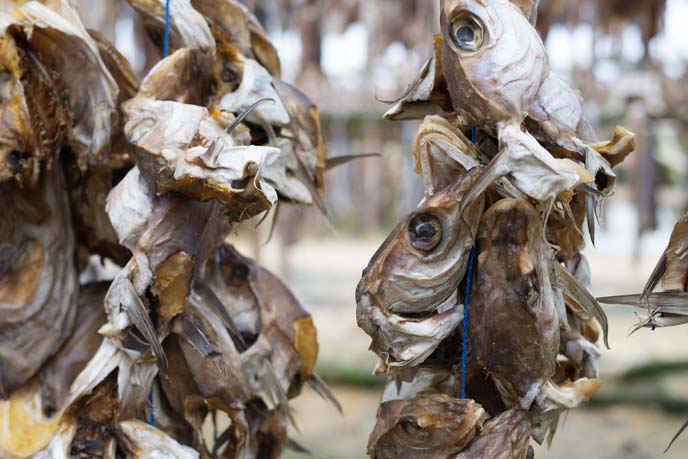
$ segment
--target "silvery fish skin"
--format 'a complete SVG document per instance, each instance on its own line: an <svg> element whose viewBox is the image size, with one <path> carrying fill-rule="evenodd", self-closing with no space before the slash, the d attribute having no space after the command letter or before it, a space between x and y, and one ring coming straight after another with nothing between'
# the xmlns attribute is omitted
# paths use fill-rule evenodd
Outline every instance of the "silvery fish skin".
<svg viewBox="0 0 688 459"><path fill-rule="evenodd" d="M539 214L534 207L522 200L506 199L499 201L487 210L481 221L477 242L479 248L476 268L477 276L471 296L469 332L469 359L483 369L503 386L502 395L508 406L518 402L523 409L529 409L544 383L554 375L559 342L559 316L555 307L550 277L551 250L543 238Z"/></svg>
<svg viewBox="0 0 688 459"><path fill-rule="evenodd" d="M452 459L478 436L487 418L487 414L480 405L471 400L462 400L440 394L419 396L408 400L396 400L383 403L378 410L376 426L371 434L368 445L368 455L373 459L395 459L403 457L411 457L421 459Z"/></svg>
<svg viewBox="0 0 688 459"><path fill-rule="evenodd" d="M461 217L458 213L464 194L481 173L481 168L475 168L459 178L455 183L426 200L417 210L404 219L388 237L370 261L357 288L357 320L359 325L373 340L372 349L379 355L384 355L391 366L421 363L459 323L461 316L457 303L457 289L464 276L473 242L484 205L484 197L479 197Z"/></svg>

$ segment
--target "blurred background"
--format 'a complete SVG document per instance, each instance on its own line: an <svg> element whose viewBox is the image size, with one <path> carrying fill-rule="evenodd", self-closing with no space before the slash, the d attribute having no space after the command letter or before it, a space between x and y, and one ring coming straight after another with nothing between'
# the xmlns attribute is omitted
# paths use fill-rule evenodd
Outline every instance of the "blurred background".
<svg viewBox="0 0 688 459"><path fill-rule="evenodd" d="M356 327L354 291L362 269L392 227L418 204L422 193L419 180L414 174L411 147L418 123L383 121L384 102L402 93L432 52L432 36L439 31L439 2L430 0L246 0L268 31L281 55L284 78L308 94L321 109L332 156L380 152L381 157L360 161L328 173L327 203L334 217L332 226L315 209L283 208L269 245L270 222L242 227L235 236L238 246L285 279L315 318L321 347L320 372L333 386L344 407L343 417L308 391L294 403L300 430L292 435L318 458L364 458L367 437L374 423L382 379L370 376L375 360L367 348L370 340ZM688 79L688 0L541 0L538 28L548 48L554 71L577 87L586 99L586 110L601 139L608 139L616 123L636 132L638 151L618 169L617 193L607 201L597 245L586 250L593 272L596 296L639 292L665 246L673 225L688 207L686 184L688 177ZM582 455L602 459L688 458L688 433L666 454L661 453L688 415L688 330L683 328L627 333L637 319L632 311L609 306L612 348L602 359L603 388L590 407L568 414L550 449L539 448L536 455L541 458L570 458ZM161 57L147 40L134 13L123 0L80 0L85 23L111 38L141 76Z"/></svg>

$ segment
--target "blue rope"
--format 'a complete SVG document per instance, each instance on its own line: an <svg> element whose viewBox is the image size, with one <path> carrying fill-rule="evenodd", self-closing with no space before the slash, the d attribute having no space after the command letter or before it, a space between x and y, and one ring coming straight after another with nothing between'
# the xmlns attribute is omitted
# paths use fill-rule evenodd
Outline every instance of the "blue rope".
<svg viewBox="0 0 688 459"><path fill-rule="evenodd" d="M463 303L464 309L462 343L461 377L461 400L466 398L468 349L468 337L469 315L468 307L470 300L470 294L472 286L473 272L477 251L474 245L471 251L467 273L465 294ZM471 126L471 140L474 145L476 143L477 133L477 126Z"/></svg>
<svg viewBox="0 0 688 459"><path fill-rule="evenodd" d="M163 51L164 57L167 57L169 53L169 43L170 21L170 0L166 0L166 4L165 25Z"/></svg>
<svg viewBox="0 0 688 459"><path fill-rule="evenodd" d="M463 304L464 308L462 344L461 380L461 398L466 399L467 368L468 352L468 337L469 315L468 307L469 305L470 292L472 287L473 272L477 251L474 246L471 251L468 267L464 300Z"/></svg>
<svg viewBox="0 0 688 459"><path fill-rule="evenodd" d="M149 396L149 401L151 409L150 414L150 419L149 423L152 427L156 427L155 407L154 404L154 394L153 389L152 387Z"/></svg>

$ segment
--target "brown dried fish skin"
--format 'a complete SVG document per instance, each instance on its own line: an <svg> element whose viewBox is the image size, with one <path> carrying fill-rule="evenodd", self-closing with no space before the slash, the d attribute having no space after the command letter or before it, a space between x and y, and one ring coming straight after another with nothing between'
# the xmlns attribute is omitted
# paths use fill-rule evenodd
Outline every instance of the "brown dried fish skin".
<svg viewBox="0 0 688 459"><path fill-rule="evenodd" d="M1 85L4 96L4 102L1 107L0 124L0 182L4 182L14 178L20 183L33 184L37 182L40 169L40 160L43 156L33 135L31 116L29 112L22 82L23 73L21 68L20 55L14 40L8 35L0 37L0 53L2 65L0 69Z"/></svg>
<svg viewBox="0 0 688 459"><path fill-rule="evenodd" d="M459 400L443 394L419 396L409 400L395 400L381 404L377 416L377 423L370 437L368 445L368 455L373 459L395 459L401 457L411 457L422 459L450 458L465 448L479 433L487 417L486 413L478 404L471 400Z"/></svg>
<svg viewBox="0 0 688 459"><path fill-rule="evenodd" d="M237 1L229 0L219 2L212 0L190 0L193 7L203 15L208 23L219 48L225 45L239 50L244 56L255 59L270 72L273 77L280 79L281 66L279 57L266 32L252 12L244 5Z"/></svg>
<svg viewBox="0 0 688 459"><path fill-rule="evenodd" d="M486 422L477 438L463 451L453 459L532 459L533 455L530 439L531 429L530 423L525 413L517 410L510 410Z"/></svg>
<svg viewBox="0 0 688 459"><path fill-rule="evenodd" d="M77 312L78 319L71 335L55 355L48 360L43 367L40 374L41 384L41 391L45 412L61 413L65 407L65 401L69 394L69 389L72 383L97 351L103 338L98 332L99 328L107 321L103 307L103 300L107 291L108 283L104 283L91 284L81 287L79 293L79 304Z"/></svg>
<svg viewBox="0 0 688 459"><path fill-rule="evenodd" d="M507 383L507 392L512 389L519 400L508 400L508 394L503 394L506 402L515 403L519 402L524 409L529 408L544 383L554 374L557 353L559 346L559 317L555 308L549 274L551 254L542 237L539 213L526 201L506 199L498 202L488 209L482 219L477 241L478 249L477 278L470 303L471 318L469 326L469 358L491 375Z"/></svg>
<svg viewBox="0 0 688 459"><path fill-rule="evenodd" d="M6 213L0 223L0 244L3 248L0 258L0 362L0 398L5 398L33 376L50 356L54 354L71 333L77 308L78 288L78 277L74 235L71 228L71 217L62 168L56 164L51 171L46 171L38 185L38 192L29 196L14 183L3 184L0 194L0 205Z"/></svg>

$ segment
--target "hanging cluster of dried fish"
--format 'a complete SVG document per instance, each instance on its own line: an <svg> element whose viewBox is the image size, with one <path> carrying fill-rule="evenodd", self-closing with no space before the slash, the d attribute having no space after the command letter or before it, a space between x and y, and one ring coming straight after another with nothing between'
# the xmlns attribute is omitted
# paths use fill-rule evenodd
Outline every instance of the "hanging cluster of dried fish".
<svg viewBox="0 0 688 459"><path fill-rule="evenodd" d="M590 291L591 271L582 253L585 219L593 242L597 204L614 189L615 175L612 169L634 150L633 134L618 127L611 142L598 143L585 119L579 94L550 71L546 50L533 26L537 2L519 1L442 0L442 35L435 38L434 54L416 80L385 116L390 119L424 119L414 145L415 166L425 189L425 201L398 225L372 258L357 289L357 318L360 327L372 338L371 349L381 357L375 373L386 374L389 380L367 450L376 459L403 457L436 458L532 458L531 437L540 443L553 436L561 413L585 403L600 386L597 363L601 345L607 343L607 318ZM472 250L476 252L473 278L469 279ZM467 329L460 326L465 313L469 318ZM462 383L468 399L459 399ZM461 382L464 363L466 380Z"/></svg>
<svg viewBox="0 0 688 459"><path fill-rule="evenodd" d="M234 0L176 0L171 3L169 36L171 52L139 83L123 57L97 34L86 31L69 0L0 2L1 87L0 198L4 212L0 228L0 458L95 458L278 458L286 446L299 447L286 437L291 416L287 402L307 384L336 404L326 385L314 372L319 347L312 319L282 281L223 242L232 226L269 210L279 201L320 205L327 152L316 107L301 92L279 80L280 63L275 49L251 12ZM165 0L130 0L154 41L162 46L166 17ZM112 282L84 285L78 279L94 254L122 266Z"/></svg>

